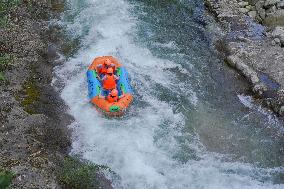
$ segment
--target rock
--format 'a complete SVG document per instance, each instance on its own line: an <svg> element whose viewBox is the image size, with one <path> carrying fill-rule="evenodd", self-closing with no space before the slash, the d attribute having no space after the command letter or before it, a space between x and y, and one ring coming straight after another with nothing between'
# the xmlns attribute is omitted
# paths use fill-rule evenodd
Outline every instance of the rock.
<svg viewBox="0 0 284 189"><path fill-rule="evenodd" d="M255 11L252 11L248 12L248 14L251 18L255 19L257 14L257 12Z"/></svg>
<svg viewBox="0 0 284 189"><path fill-rule="evenodd" d="M258 1L255 5L256 10L259 16L262 20L264 20L266 15L265 10L263 7L264 5L264 1Z"/></svg>
<svg viewBox="0 0 284 189"><path fill-rule="evenodd" d="M275 38L274 40L276 44L281 44L281 42L279 38Z"/></svg>
<svg viewBox="0 0 284 189"><path fill-rule="evenodd" d="M280 116L284 116L284 105L280 107L279 112L278 112Z"/></svg>
<svg viewBox="0 0 284 189"><path fill-rule="evenodd" d="M271 45L273 46L277 45L276 44L275 40L272 40Z"/></svg>
<svg viewBox="0 0 284 189"><path fill-rule="evenodd" d="M252 6L250 5L249 5L245 7L246 9L251 10L252 10Z"/></svg>
<svg viewBox="0 0 284 189"><path fill-rule="evenodd" d="M272 13L273 13L277 10L276 7L277 6L273 6L268 9L266 11L267 14Z"/></svg>
<svg viewBox="0 0 284 189"><path fill-rule="evenodd" d="M241 13L245 13L249 12L249 10L245 8L239 8L239 10Z"/></svg>
<svg viewBox="0 0 284 189"><path fill-rule="evenodd" d="M261 96L263 93L263 92L267 91L267 87L262 83L257 83L259 84L255 84L252 90L254 90L252 91Z"/></svg>
<svg viewBox="0 0 284 189"><path fill-rule="evenodd" d="M272 33L272 37L276 39L274 39L275 41L276 42L280 42L282 46L283 44L284 46L284 27L283 27L277 26L279 27L276 27Z"/></svg>
<svg viewBox="0 0 284 189"><path fill-rule="evenodd" d="M264 20L264 24L271 27L278 26L278 25L280 26L284 26L284 9L280 9L272 13L267 14L265 19Z"/></svg>
<svg viewBox="0 0 284 189"><path fill-rule="evenodd" d="M249 5L249 3L244 1L242 1L237 4L241 7L245 7Z"/></svg>
<svg viewBox="0 0 284 189"><path fill-rule="evenodd" d="M269 8L275 5L281 1L279 0L266 0L264 6L264 8L268 9Z"/></svg>
<svg viewBox="0 0 284 189"><path fill-rule="evenodd" d="M258 0L248 0L248 2L250 5L254 5L258 2L260 1Z"/></svg>
<svg viewBox="0 0 284 189"><path fill-rule="evenodd" d="M282 0L281 2L277 3L277 8L280 9L284 9L284 1Z"/></svg>

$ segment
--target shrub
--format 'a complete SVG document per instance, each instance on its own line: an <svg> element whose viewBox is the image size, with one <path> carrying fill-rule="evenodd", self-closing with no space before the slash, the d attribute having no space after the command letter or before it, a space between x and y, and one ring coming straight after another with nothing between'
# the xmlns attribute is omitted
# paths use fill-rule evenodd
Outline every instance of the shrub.
<svg viewBox="0 0 284 189"><path fill-rule="evenodd" d="M2 189L6 189L10 188L11 182L15 175L14 173L10 172L11 171L0 170L0 188Z"/></svg>

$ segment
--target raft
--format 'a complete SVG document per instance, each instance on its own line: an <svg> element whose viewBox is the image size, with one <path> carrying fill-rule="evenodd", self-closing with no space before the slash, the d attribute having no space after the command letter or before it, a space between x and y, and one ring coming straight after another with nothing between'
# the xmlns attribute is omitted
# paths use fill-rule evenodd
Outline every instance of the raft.
<svg viewBox="0 0 284 189"><path fill-rule="evenodd" d="M113 57L111 56L101 56L103 57L98 57L94 59L92 63L89 67L87 73L88 89L88 93L90 101L93 104L99 109L106 114L112 116L119 116L123 114L129 106L131 103L133 99L133 91L130 85L128 74L127 70ZM99 97L102 91L102 86L101 82L97 79L98 72L97 69L97 65L102 64L103 64L106 59L111 59L112 63L116 65L116 69L115 73L118 77L119 75L119 80L117 81L117 85L118 95L120 96L123 91L124 96L117 101L112 103L108 102L105 98Z"/></svg>

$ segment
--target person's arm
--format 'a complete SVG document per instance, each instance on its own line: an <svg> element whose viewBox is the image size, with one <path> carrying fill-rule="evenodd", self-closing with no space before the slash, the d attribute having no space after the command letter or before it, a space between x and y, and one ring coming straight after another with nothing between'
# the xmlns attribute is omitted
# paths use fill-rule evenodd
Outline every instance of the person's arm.
<svg viewBox="0 0 284 189"><path fill-rule="evenodd" d="M119 80L119 77L115 75L114 76L115 80Z"/></svg>

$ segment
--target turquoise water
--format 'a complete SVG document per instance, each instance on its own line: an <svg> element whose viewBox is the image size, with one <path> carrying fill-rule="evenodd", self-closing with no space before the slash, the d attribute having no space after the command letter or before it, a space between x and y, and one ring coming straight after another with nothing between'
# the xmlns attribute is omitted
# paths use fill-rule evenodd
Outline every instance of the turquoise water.
<svg viewBox="0 0 284 189"><path fill-rule="evenodd" d="M241 77L225 66L224 62L218 57L211 44L212 35L219 32L214 20L204 12L202 1L186 0L175 1L95 0L74 1L70 0L66 11L60 23L64 26L71 39L80 39L81 47L72 57L67 57L65 64L55 69L55 81L63 83L61 96L70 107L70 113L76 120L71 126L73 133L72 153L99 164L107 165L118 174L120 179L111 178L115 188L144 189L224 188L283 188L284 159L283 148L283 124L275 116L259 106L251 97L243 94L247 88ZM112 55L118 58L128 69L135 94L134 102L125 116L118 119L109 119L98 113L87 99L86 69L95 56Z"/></svg>

